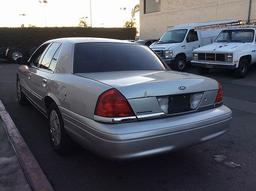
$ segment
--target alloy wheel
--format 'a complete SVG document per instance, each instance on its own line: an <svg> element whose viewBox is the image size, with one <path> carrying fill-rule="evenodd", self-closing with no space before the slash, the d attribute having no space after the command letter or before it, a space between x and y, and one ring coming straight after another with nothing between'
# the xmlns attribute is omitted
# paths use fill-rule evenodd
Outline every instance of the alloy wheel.
<svg viewBox="0 0 256 191"><path fill-rule="evenodd" d="M58 115L56 111L54 110L52 110L50 114L50 130L51 142L56 146L60 145L61 141L61 131L60 120Z"/></svg>

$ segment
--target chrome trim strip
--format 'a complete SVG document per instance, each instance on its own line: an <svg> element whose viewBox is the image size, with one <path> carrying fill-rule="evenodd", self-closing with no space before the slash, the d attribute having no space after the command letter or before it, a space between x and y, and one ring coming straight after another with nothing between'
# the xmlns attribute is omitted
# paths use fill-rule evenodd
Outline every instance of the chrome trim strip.
<svg viewBox="0 0 256 191"><path fill-rule="evenodd" d="M153 113L141 115L137 115L138 120L139 119L143 119L152 118L159 117L165 115L165 113L164 112L161 112L157 113Z"/></svg>
<svg viewBox="0 0 256 191"><path fill-rule="evenodd" d="M137 119L136 116L122 117L111 118L98 116L96 115L94 115L94 120L101 122L108 123L112 123L125 122L132 121Z"/></svg>

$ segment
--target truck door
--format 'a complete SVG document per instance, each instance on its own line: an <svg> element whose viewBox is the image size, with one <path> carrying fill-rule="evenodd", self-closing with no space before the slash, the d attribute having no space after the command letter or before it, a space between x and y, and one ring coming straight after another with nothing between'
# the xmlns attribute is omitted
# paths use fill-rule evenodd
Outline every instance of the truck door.
<svg viewBox="0 0 256 191"><path fill-rule="evenodd" d="M191 29L188 33L186 39L187 44L186 45L186 53L187 59L188 61L192 60L192 54L193 50L201 46L200 45L200 44L197 31L196 31L193 29Z"/></svg>

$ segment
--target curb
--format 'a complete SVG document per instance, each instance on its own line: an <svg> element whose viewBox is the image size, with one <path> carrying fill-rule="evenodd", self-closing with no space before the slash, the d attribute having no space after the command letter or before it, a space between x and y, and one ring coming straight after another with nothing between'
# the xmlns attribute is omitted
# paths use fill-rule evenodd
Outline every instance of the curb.
<svg viewBox="0 0 256 191"><path fill-rule="evenodd" d="M19 132L10 116L6 110L3 104L0 99L0 117L4 123L4 128L13 147L16 154L21 167L28 182L28 183L33 191L54 191L46 176L40 167L36 159L35 158Z"/></svg>

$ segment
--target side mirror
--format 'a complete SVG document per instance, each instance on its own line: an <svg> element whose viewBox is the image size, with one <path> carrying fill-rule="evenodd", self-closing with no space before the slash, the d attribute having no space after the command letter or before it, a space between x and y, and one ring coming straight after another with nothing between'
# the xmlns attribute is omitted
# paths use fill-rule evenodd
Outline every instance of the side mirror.
<svg viewBox="0 0 256 191"><path fill-rule="evenodd" d="M29 69L27 65L21 65L19 68L20 72L26 75L27 74L29 73Z"/></svg>

